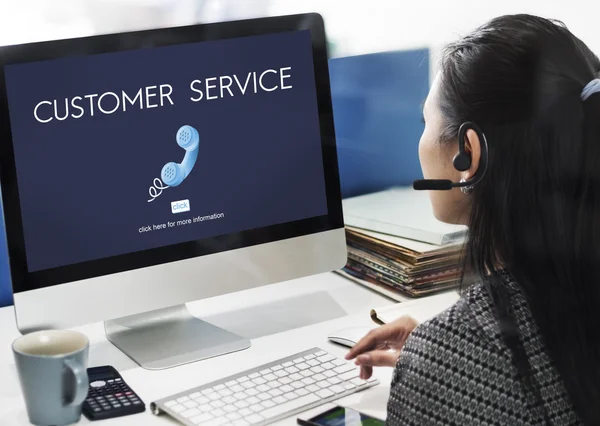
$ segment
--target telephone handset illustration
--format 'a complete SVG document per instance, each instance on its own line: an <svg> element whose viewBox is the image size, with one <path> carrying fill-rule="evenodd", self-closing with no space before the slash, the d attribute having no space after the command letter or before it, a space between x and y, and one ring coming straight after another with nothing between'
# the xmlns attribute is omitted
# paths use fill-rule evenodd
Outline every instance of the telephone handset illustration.
<svg viewBox="0 0 600 426"><path fill-rule="evenodd" d="M184 158L181 163L170 162L164 165L161 172L161 178L164 184L168 186L175 187L182 183L185 178L189 175L195 164L198 156L199 144L199 135L196 129L188 125L183 125L178 131L176 136L177 144L186 151Z"/></svg>
<svg viewBox="0 0 600 426"><path fill-rule="evenodd" d="M199 148L199 132L193 127L188 125L184 125L177 130L176 139L178 145L187 151L181 163L170 162L164 165L161 171L161 178L154 178L153 185L149 189L149 193L151 197L147 202L151 202L160 195L164 189L180 185L192 170L197 160Z"/></svg>

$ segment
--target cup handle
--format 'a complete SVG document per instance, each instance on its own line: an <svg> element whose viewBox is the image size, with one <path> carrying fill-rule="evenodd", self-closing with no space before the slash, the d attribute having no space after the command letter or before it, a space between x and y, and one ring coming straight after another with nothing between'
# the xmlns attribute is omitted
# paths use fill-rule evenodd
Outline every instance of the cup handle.
<svg viewBox="0 0 600 426"><path fill-rule="evenodd" d="M87 371L76 361L71 359L66 359L64 362L66 367L70 369L72 373L75 380L75 394L72 401L69 402L65 405L72 406L76 406L82 404L86 398L88 394L89 386L89 380L87 375Z"/></svg>

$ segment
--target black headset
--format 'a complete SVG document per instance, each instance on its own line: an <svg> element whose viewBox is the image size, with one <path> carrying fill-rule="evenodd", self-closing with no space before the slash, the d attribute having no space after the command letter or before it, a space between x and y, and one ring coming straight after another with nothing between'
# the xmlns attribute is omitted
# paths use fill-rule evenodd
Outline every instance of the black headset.
<svg viewBox="0 0 600 426"><path fill-rule="evenodd" d="M485 174L488 164L488 147L486 137L479 127L474 122L465 122L460 126L458 134L458 151L453 160L453 165L455 169L462 172L468 170L471 166L471 155L465 151L466 136L467 130L472 130L476 132L481 144L481 157L478 170L472 178L463 182L452 182L451 180L435 179L426 179L414 181L413 186L414 190L449 190L453 188L472 186L480 182Z"/></svg>

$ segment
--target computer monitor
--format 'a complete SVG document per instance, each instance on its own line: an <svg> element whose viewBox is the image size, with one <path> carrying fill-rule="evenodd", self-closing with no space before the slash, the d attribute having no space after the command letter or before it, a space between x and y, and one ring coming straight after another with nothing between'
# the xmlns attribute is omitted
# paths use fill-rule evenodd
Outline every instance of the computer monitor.
<svg viewBox="0 0 600 426"><path fill-rule="evenodd" d="M332 270L345 265L346 252L323 20L318 14L299 15L107 35L5 47L0 48L0 168L17 326L24 333L47 328L63 328L103 320L109 340L146 369L160 369L247 348L249 341L194 318L184 307L187 302Z"/></svg>

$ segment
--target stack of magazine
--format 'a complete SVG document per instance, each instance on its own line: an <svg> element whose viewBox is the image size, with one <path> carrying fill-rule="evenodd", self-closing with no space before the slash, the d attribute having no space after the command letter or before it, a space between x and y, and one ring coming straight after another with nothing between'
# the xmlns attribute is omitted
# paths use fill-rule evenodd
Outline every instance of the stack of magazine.
<svg viewBox="0 0 600 426"><path fill-rule="evenodd" d="M460 226L443 224L435 219L426 193L417 193L411 189L396 189L345 200L344 207L348 253L348 264L339 272L344 276L372 288L400 301L433 294L456 288L462 276L460 257L462 253L466 228Z"/></svg>

